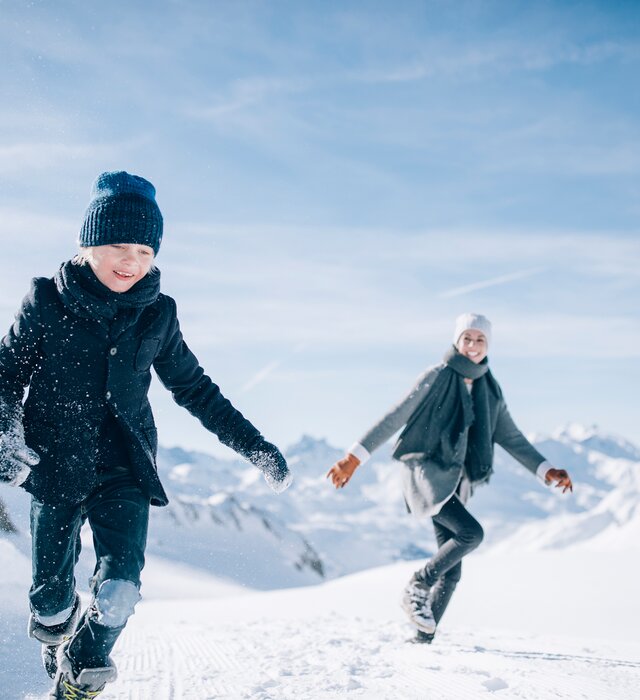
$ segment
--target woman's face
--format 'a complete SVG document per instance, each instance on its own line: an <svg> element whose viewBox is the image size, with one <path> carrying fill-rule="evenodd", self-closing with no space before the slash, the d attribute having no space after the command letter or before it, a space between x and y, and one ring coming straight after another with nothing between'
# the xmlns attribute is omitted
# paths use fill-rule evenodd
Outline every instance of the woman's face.
<svg viewBox="0 0 640 700"><path fill-rule="evenodd" d="M88 258L90 266L98 279L113 292L121 293L129 290L139 281L148 274L154 259L154 252L150 246L138 244L114 244L110 245L96 246L91 249L91 254Z"/></svg>
<svg viewBox="0 0 640 700"><path fill-rule="evenodd" d="M474 362L479 363L487 356L488 348L486 337L480 330L470 329L461 334L456 346L457 350L463 355Z"/></svg>

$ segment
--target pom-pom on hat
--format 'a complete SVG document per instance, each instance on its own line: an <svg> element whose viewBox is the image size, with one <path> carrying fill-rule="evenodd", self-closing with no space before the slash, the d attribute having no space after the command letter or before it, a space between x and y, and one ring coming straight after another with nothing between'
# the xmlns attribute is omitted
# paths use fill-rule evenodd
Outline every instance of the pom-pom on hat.
<svg viewBox="0 0 640 700"><path fill-rule="evenodd" d="M86 247L113 244L138 244L150 246L157 255L161 243L163 231L163 219L155 198L155 187L144 178L121 171L101 173L92 185L91 196L79 237L79 246Z"/></svg>
<svg viewBox="0 0 640 700"><path fill-rule="evenodd" d="M491 337L492 329L491 322L484 315L473 313L464 313L456 318L454 335L452 344L457 345L458 341L463 333L468 330L474 329L480 331L484 334L487 341L487 345L491 345Z"/></svg>

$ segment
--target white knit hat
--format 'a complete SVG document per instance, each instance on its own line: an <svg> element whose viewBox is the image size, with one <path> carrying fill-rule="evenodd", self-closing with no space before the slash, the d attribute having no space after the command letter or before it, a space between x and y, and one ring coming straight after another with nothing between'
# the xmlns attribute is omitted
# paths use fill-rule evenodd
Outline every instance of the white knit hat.
<svg viewBox="0 0 640 700"><path fill-rule="evenodd" d="M454 335L452 344L457 345L460 336L467 330L474 329L482 332L485 336L487 341L487 345L491 345L491 334L492 330L491 323L484 315L473 313L464 313L456 318Z"/></svg>

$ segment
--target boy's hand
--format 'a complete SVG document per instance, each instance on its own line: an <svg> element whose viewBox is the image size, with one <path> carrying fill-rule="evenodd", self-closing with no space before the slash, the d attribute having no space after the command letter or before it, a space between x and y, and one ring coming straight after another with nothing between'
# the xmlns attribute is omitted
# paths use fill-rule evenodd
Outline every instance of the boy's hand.
<svg viewBox="0 0 640 700"><path fill-rule="evenodd" d="M567 471L563 469L549 468L545 475L545 483L549 484L556 481L555 486L557 488L562 488L564 494L568 489L571 493L573 489L572 481Z"/></svg>
<svg viewBox="0 0 640 700"><path fill-rule="evenodd" d="M263 440L257 453L254 463L263 473L266 482L273 491L278 494L281 493L289 487L293 480L293 476L284 457L275 445Z"/></svg>
<svg viewBox="0 0 640 700"><path fill-rule="evenodd" d="M327 478L331 478L333 485L337 488L342 488L348 483L356 469L360 464L360 460L349 452L345 457L337 461L328 472L326 476Z"/></svg>
<svg viewBox="0 0 640 700"><path fill-rule="evenodd" d="M24 443L24 438L20 431L7 433L0 435L0 480L12 486L20 486L25 482L31 471L31 467L39 463L40 457Z"/></svg>
<svg viewBox="0 0 640 700"><path fill-rule="evenodd" d="M277 494L279 494L286 490L293 483L293 475L287 466L286 472L282 472L279 478L275 478L270 472L264 471L264 477L266 482L273 491Z"/></svg>

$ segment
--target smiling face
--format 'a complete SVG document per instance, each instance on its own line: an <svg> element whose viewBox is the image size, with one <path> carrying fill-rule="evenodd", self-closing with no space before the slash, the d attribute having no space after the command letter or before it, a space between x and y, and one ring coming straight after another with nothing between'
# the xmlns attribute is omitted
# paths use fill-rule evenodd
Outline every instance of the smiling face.
<svg viewBox="0 0 640 700"><path fill-rule="evenodd" d="M468 329L461 334L456 345L457 350L466 357L476 363L480 363L487 355L488 349L488 345L486 337L481 331L473 329Z"/></svg>
<svg viewBox="0 0 640 700"><path fill-rule="evenodd" d="M139 281L148 274L154 260L153 250L150 246L137 244L112 244L92 247L87 258L92 270L101 283L113 292L120 293L128 291Z"/></svg>

